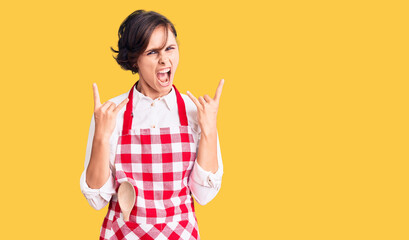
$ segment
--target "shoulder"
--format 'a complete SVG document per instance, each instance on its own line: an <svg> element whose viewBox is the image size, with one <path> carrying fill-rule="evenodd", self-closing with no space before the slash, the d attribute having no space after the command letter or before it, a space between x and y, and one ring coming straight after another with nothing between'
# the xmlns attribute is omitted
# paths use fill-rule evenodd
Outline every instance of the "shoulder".
<svg viewBox="0 0 409 240"><path fill-rule="evenodd" d="M193 101L192 101L188 95L181 93L180 93L184 101L185 105L187 111L193 111L197 112L197 108Z"/></svg>
<svg viewBox="0 0 409 240"><path fill-rule="evenodd" d="M197 132L200 132L200 128L198 123L197 114L197 108L193 101L192 101L188 95L181 93L180 93L183 99L185 104L186 112L188 118L188 122L190 126L191 124L192 129Z"/></svg>

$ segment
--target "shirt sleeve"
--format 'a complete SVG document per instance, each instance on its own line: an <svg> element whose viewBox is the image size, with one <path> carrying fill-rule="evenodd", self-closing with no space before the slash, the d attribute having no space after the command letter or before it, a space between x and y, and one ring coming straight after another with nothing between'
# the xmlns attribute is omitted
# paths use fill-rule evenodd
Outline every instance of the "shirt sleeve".
<svg viewBox="0 0 409 240"><path fill-rule="evenodd" d="M204 205L211 201L218 193L221 187L222 178L223 172L223 166L220 148L219 138L217 132L217 151L218 169L215 174L210 171L205 171L198 163L196 158L191 174L189 183L189 187L195 199L200 205ZM199 135L197 146L197 150L198 148L200 139Z"/></svg>
<svg viewBox="0 0 409 240"><path fill-rule="evenodd" d="M110 175L106 183L102 187L98 189L94 189L90 188L86 182L86 172L90 159L95 128L95 123L94 116L93 114L90 126L87 144L85 162L84 166L84 170L81 175L80 181L80 185L81 191L89 203L94 209L99 210L106 206L109 202L113 194L115 194L114 179L111 168L110 169ZM112 158L112 152L109 157ZM112 146L109 147L112 149ZM111 146L111 139L110 144Z"/></svg>

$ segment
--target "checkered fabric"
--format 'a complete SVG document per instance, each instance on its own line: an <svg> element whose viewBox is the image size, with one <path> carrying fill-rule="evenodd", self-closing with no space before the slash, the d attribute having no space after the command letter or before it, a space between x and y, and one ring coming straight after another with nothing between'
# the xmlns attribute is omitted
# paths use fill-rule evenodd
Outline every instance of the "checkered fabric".
<svg viewBox="0 0 409 240"><path fill-rule="evenodd" d="M118 140L115 159L115 187L117 191L121 182L128 181L133 184L136 194L136 202L131 212L129 221L125 222L121 213L116 194L111 198L108 211L102 225L100 239L200 239L197 221L195 214L193 198L188 187L188 181L196 156L196 147L190 126L188 126L185 107L182 97L174 85L173 85L177 98L177 102L181 126L159 128L131 129L132 123L132 106L133 90L138 82L136 82L129 94L129 99L124 116L124 124L122 134Z"/></svg>

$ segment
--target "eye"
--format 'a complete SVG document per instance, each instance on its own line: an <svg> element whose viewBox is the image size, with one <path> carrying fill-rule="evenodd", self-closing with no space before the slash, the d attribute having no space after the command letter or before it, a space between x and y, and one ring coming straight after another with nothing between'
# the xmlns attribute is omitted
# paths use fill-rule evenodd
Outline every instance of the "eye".
<svg viewBox="0 0 409 240"><path fill-rule="evenodd" d="M153 50L149 52L148 51L147 55L151 55L151 53L157 54L156 53L158 52ZM171 46L166 49L166 50L170 50L175 48Z"/></svg>

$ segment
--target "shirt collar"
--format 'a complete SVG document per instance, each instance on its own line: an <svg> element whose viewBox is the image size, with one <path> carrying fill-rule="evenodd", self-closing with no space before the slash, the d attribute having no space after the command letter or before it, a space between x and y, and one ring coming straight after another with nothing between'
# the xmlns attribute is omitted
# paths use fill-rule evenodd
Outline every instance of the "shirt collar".
<svg viewBox="0 0 409 240"><path fill-rule="evenodd" d="M169 110L171 110L175 108L177 103L176 99L176 95L173 85L171 89L171 91L166 95L159 98L161 98L159 101L164 100L166 105L167 106ZM149 97L146 96L137 90L135 84L134 89L134 94L133 99L134 97L133 104L135 108L138 103L139 103L141 99L145 99L151 103L152 102L157 101L159 100L157 99L153 100Z"/></svg>

